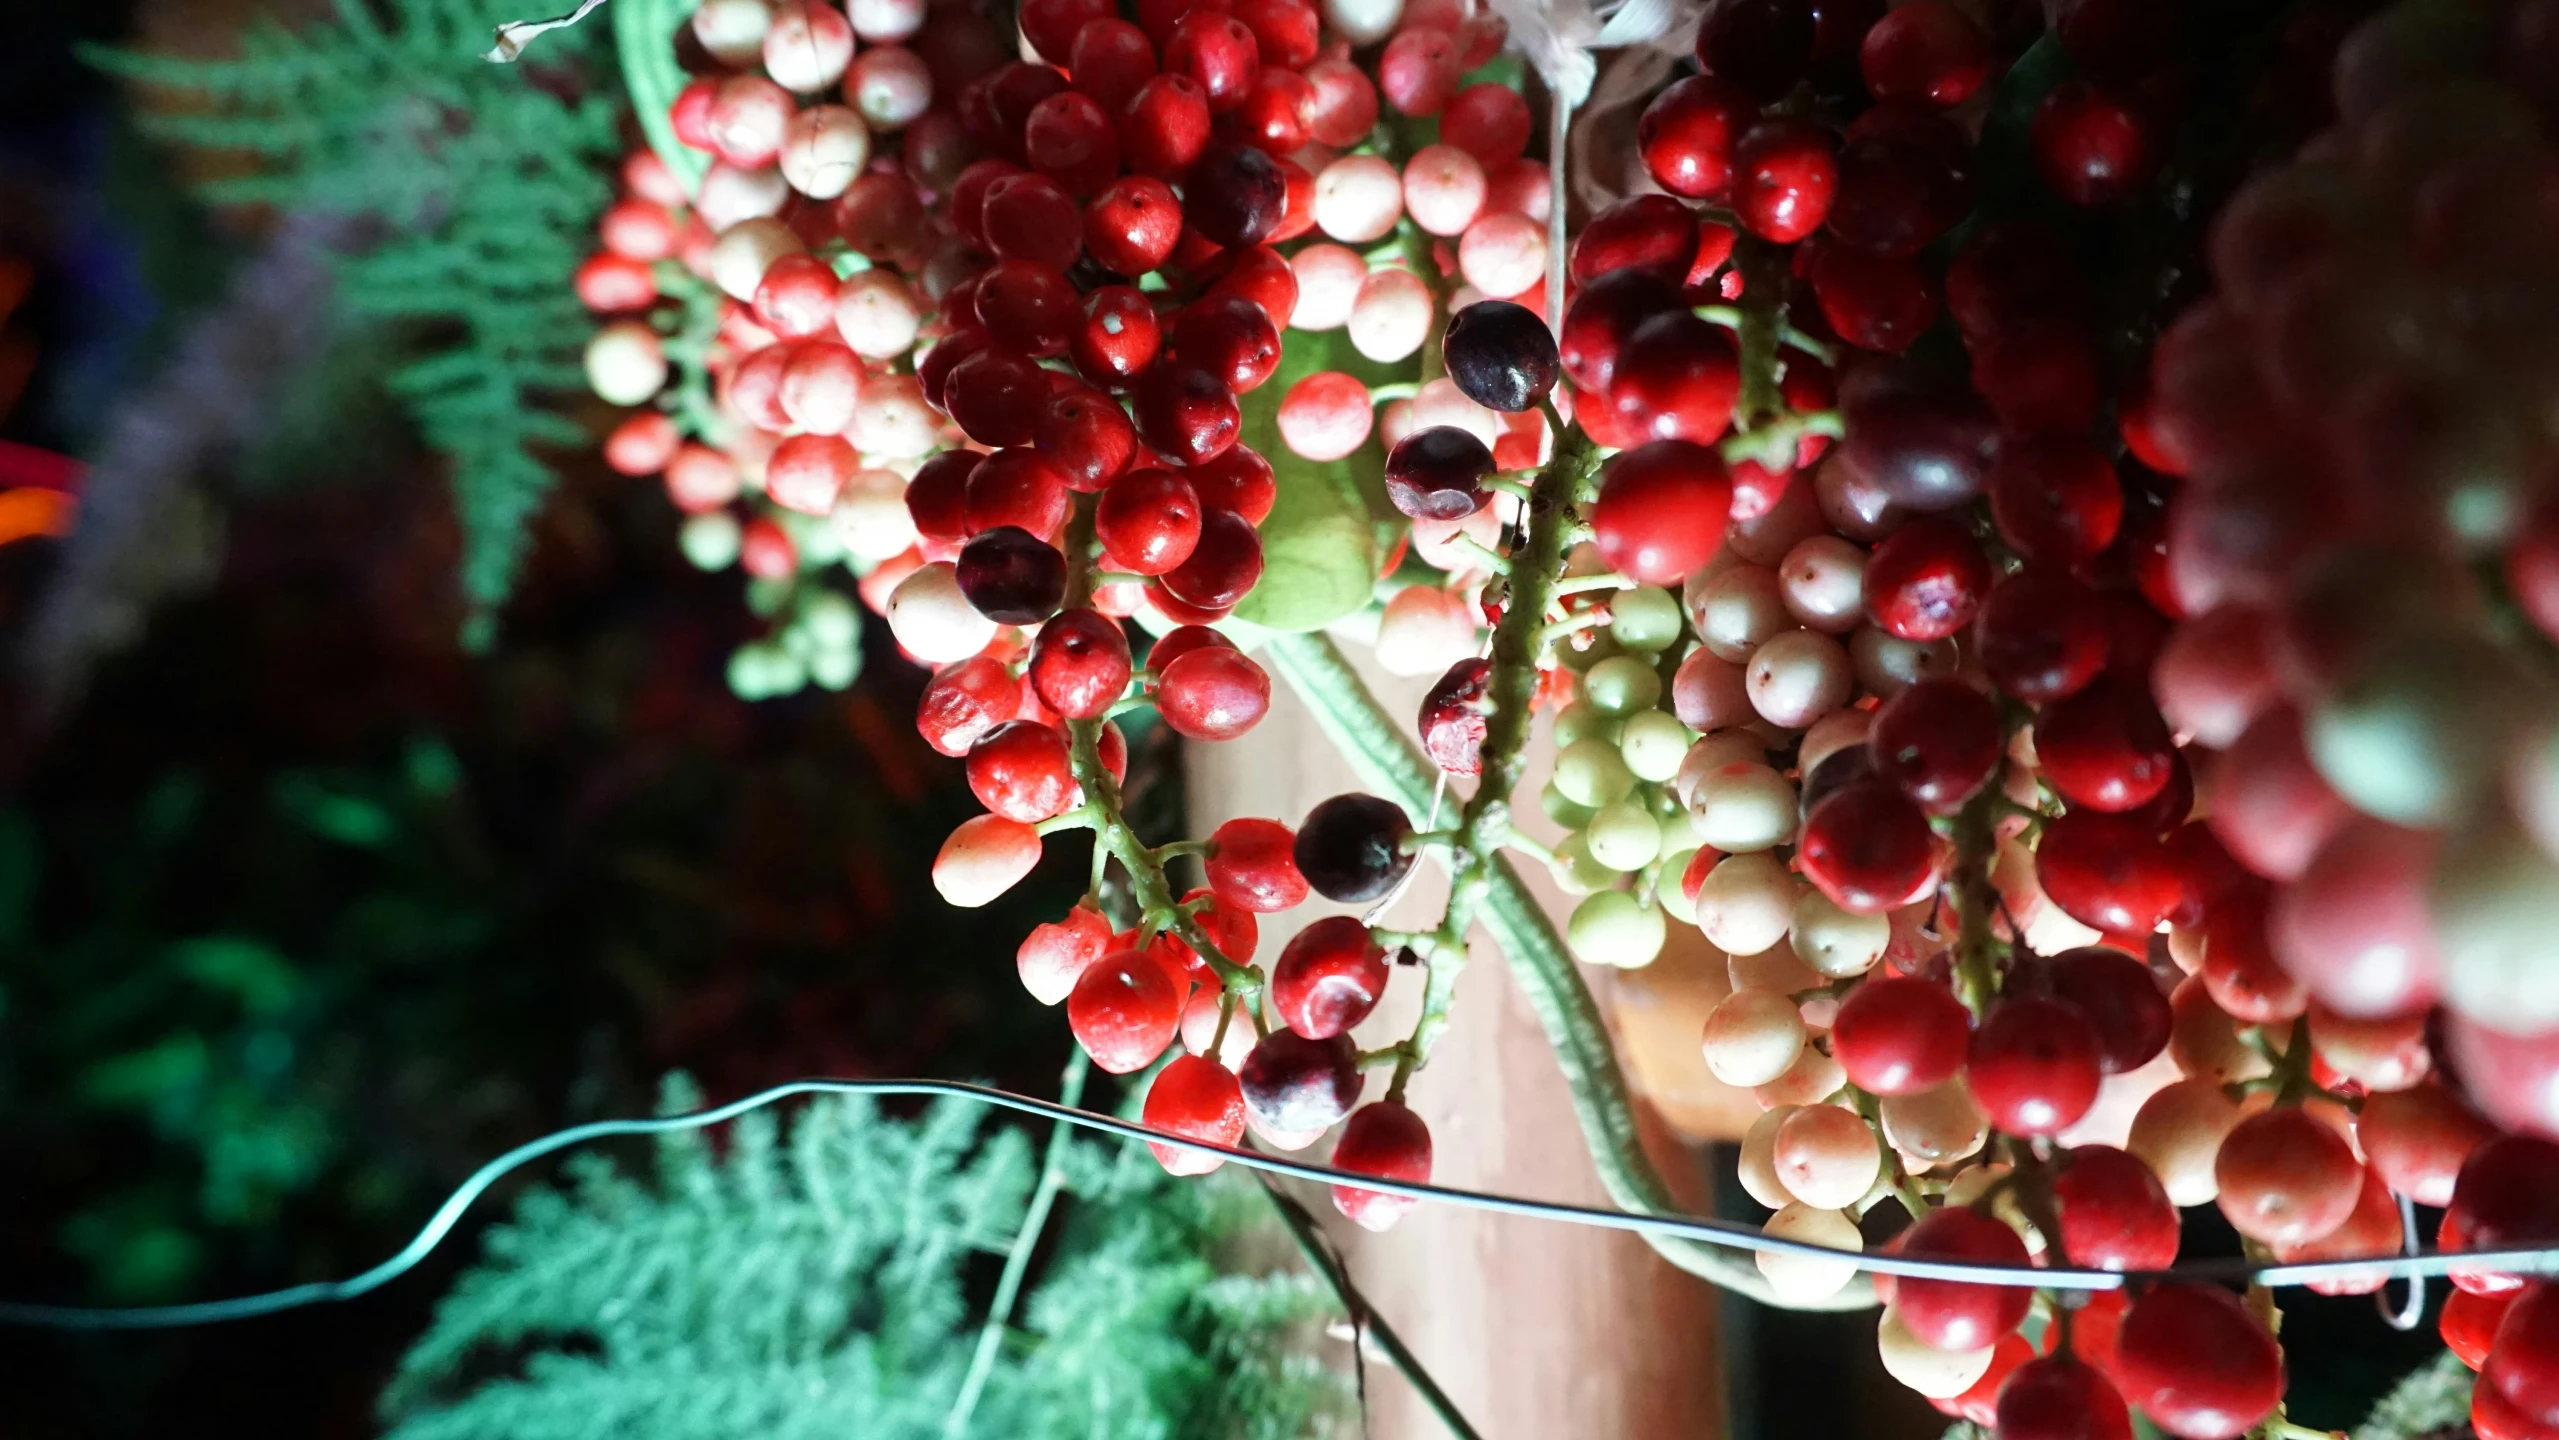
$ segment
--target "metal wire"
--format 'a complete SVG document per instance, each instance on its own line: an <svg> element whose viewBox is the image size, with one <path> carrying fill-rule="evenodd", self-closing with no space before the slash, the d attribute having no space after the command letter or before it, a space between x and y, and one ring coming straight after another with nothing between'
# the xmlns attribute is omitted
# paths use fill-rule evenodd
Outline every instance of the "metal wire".
<svg viewBox="0 0 2559 1440"><path fill-rule="evenodd" d="M2162 1271L2122 1272L1939 1260L1905 1255L1849 1251L1768 1235L1749 1225L1681 1215L1646 1214L1494 1194L1470 1189L1394 1181L1187 1139L1117 1119L968 1083L925 1080L805 1080L783 1084L723 1105L679 1116L598 1121L562 1129L509 1150L476 1170L439 1206L415 1237L392 1257L346 1280L314 1283L224 1301L122 1309L0 1302L0 1324L82 1330L171 1328L251 1318L314 1304L351 1300L379 1288L413 1269L453 1230L469 1207L504 1175L536 1159L591 1140L705 1128L786 1099L808 1095L926 1096L959 1098L1078 1126L1091 1131L1202 1155L1280 1176L1508 1215L1639 1233L1675 1236L1726 1249L1844 1261L1861 1271L1897 1277L2064 1290L2103 1291L2174 1281L2250 1282L2281 1287L2378 1272L2396 1279L2442 1274L2458 1269L2537 1273L2559 1270L2559 1250L2523 1249L2407 1253L2272 1265L2238 1259L2194 1261Z"/></svg>

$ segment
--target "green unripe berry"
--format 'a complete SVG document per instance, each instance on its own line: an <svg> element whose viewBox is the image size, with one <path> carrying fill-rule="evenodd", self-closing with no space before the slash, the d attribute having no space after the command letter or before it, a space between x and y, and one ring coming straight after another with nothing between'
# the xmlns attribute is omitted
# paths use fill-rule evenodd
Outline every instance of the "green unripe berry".
<svg viewBox="0 0 2559 1440"><path fill-rule="evenodd" d="M1600 661L1623 654L1623 649L1602 629L1585 644L1577 644L1570 640L1561 641L1554 647L1557 660L1567 669L1579 673L1585 673Z"/></svg>
<svg viewBox="0 0 2559 1440"><path fill-rule="evenodd" d="M1659 676L1647 661L1631 656L1616 656L1596 663L1584 678L1584 692L1589 703L1606 713L1625 717L1652 708L1660 698L1661 684Z"/></svg>
<svg viewBox="0 0 2559 1440"><path fill-rule="evenodd" d="M1585 847L1593 859L1617 871L1632 872L1656 859L1662 843L1661 827L1647 811L1640 797L1634 796L1599 810L1585 830Z"/></svg>
<svg viewBox="0 0 2559 1440"><path fill-rule="evenodd" d="M1558 755L1553 784L1571 801L1595 809L1615 803L1632 791L1636 780L1613 742L1592 736L1575 742Z"/></svg>
<svg viewBox="0 0 2559 1440"><path fill-rule="evenodd" d="M852 648L820 649L808 659L808 668L811 681L822 688L831 691L841 691L848 688L860 673L860 653Z"/></svg>
<svg viewBox="0 0 2559 1440"><path fill-rule="evenodd" d="M721 571L736 563L741 549L742 529L736 518L725 510L715 510L693 515L684 522L679 534L679 545L688 562L698 569L707 572Z"/></svg>
<svg viewBox="0 0 2559 1440"><path fill-rule="evenodd" d="M752 702L796 693L807 684L807 669L801 660L778 643L761 642L744 646L733 654L727 668L727 679L731 689L740 699Z"/></svg>
<svg viewBox="0 0 2559 1440"><path fill-rule="evenodd" d="M1619 738L1620 751L1630 770L1640 779L1660 784L1675 777L1693 739L1693 732L1674 715L1657 709L1645 709L1627 718Z"/></svg>
<svg viewBox="0 0 2559 1440"><path fill-rule="evenodd" d="M1595 737L1614 743L1622 732L1624 722L1585 702L1578 700L1565 706L1558 714L1553 726L1555 741L1559 749L1568 747L1584 739Z"/></svg>
<svg viewBox="0 0 2559 1440"><path fill-rule="evenodd" d="M859 613L850 599L839 592L829 589L819 589L812 592L801 604L799 623L819 652L848 651L858 642L860 625Z"/></svg>
<svg viewBox="0 0 2559 1440"><path fill-rule="evenodd" d="M1682 882L1688 867L1699 851L1690 843L1673 844L1665 837L1666 853L1652 868L1650 874L1654 893L1665 912L1685 924L1696 925L1695 909L1688 901Z"/></svg>
<svg viewBox="0 0 2559 1440"><path fill-rule="evenodd" d="M1551 873L1559 888L1569 895L1586 895L1615 883L1616 875L1593 862L1587 854L1583 836L1576 834L1565 838L1554 846Z"/></svg>
<svg viewBox="0 0 2559 1440"><path fill-rule="evenodd" d="M1586 826L1596 813L1594 808L1580 804L1564 794L1551 781L1540 790L1541 807L1548 818L1567 830L1577 831Z"/></svg>
<svg viewBox="0 0 2559 1440"><path fill-rule="evenodd" d="M1651 656L1671 647L1683 634L1683 617L1678 599L1665 589L1644 586L1621 592L1611 601L1612 618L1608 634L1628 651Z"/></svg>
<svg viewBox="0 0 2559 1440"><path fill-rule="evenodd" d="M1586 962L1638 969L1657 958L1667 934L1662 910L1624 891L1606 890L1589 895L1575 909L1567 925L1568 943L1578 958Z"/></svg>

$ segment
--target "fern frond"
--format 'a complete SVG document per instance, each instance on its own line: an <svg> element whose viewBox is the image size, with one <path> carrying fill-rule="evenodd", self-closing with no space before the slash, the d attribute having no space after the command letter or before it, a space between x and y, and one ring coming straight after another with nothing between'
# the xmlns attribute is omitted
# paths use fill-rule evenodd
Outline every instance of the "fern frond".
<svg viewBox="0 0 2559 1440"><path fill-rule="evenodd" d="M2354 1440L2416 1440L2467 1423L2475 1376L2448 1349L2402 1379L2379 1401L2364 1423L2353 1432Z"/></svg>

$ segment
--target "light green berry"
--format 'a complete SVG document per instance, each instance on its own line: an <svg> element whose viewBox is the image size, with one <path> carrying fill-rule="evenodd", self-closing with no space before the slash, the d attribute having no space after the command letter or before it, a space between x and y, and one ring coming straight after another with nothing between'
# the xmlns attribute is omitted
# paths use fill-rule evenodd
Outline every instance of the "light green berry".
<svg viewBox="0 0 2559 1440"><path fill-rule="evenodd" d="M1596 809L1623 799L1634 788L1635 778L1613 742L1597 737L1588 737L1569 745L1557 758L1554 783L1563 794L1575 802Z"/></svg>
<svg viewBox="0 0 2559 1440"><path fill-rule="evenodd" d="M714 510L691 516L683 523L679 538L680 547L687 560L699 570L713 572L724 570L736 562L741 549L742 529L735 517L725 510Z"/></svg>
<svg viewBox="0 0 2559 1440"><path fill-rule="evenodd" d="M820 649L808 659L808 671L813 684L830 691L841 691L849 687L860 673L860 653L850 647L835 649Z"/></svg>
<svg viewBox="0 0 2559 1440"><path fill-rule="evenodd" d="M777 643L761 642L742 647L731 656L727 676L731 689L741 700L754 701L794 694L805 686L808 678L807 669L801 660Z"/></svg>
<svg viewBox="0 0 2559 1440"><path fill-rule="evenodd" d="M1585 831L1585 846L1592 858L1616 871L1632 872L1658 857L1662 841L1661 827L1645 809L1640 797L1633 796L1598 811Z"/></svg>
<svg viewBox="0 0 2559 1440"><path fill-rule="evenodd" d="M801 604L799 622L820 652L849 651L858 641L860 625L859 614L851 600L841 593L830 589L816 589Z"/></svg>
<svg viewBox="0 0 2559 1440"><path fill-rule="evenodd" d="M1693 732L1674 715L1657 709L1645 709L1627 718L1619 738L1620 751L1630 770L1640 779L1658 783L1675 777L1693 739Z"/></svg>
<svg viewBox="0 0 2559 1440"><path fill-rule="evenodd" d="M1620 890L1605 890L1591 894L1576 907L1567 925L1568 944L1583 962L1636 969L1649 964L1658 956L1667 934L1662 910Z"/></svg>
<svg viewBox="0 0 2559 1440"><path fill-rule="evenodd" d="M1576 834L1567 837L1553 846L1551 874L1560 889L1573 896L1586 895L1615 882L1614 873L1596 865L1587 854L1583 836Z"/></svg>
<svg viewBox="0 0 2559 1440"><path fill-rule="evenodd" d="M1585 644L1577 644L1569 640L1558 643L1555 647L1556 658L1565 668L1580 673L1585 673L1601 661L1623 654L1623 649L1603 629Z"/></svg>
<svg viewBox="0 0 2559 1440"><path fill-rule="evenodd" d="M1653 890L1664 910L1671 916L1691 925L1697 924L1694 907L1689 902L1682 883L1688 867L1698 853L1697 847L1684 843L1674 845L1666 838L1666 853L1652 868L1650 874Z"/></svg>
<svg viewBox="0 0 2559 1440"><path fill-rule="evenodd" d="M1595 737L1613 743L1620 737L1624 722L1585 702L1578 700L1565 706L1558 714L1553 726L1555 741L1559 748L1567 748L1583 739Z"/></svg>
<svg viewBox="0 0 2559 1440"><path fill-rule="evenodd" d="M1684 626L1679 600L1665 589L1646 586L1620 592L1611 602L1610 636L1629 651L1647 655L1657 654L1679 641Z"/></svg>
<svg viewBox="0 0 2559 1440"><path fill-rule="evenodd" d="M1620 716L1628 716L1653 707L1660 697L1661 687L1659 676L1648 661L1632 656L1618 656L1598 662L1585 677L1584 688L1588 701L1604 712Z"/></svg>
<svg viewBox="0 0 2559 1440"><path fill-rule="evenodd" d="M1541 789L1540 799L1543 811L1552 821L1568 830L1579 830L1589 822L1596 812L1594 807L1583 805L1563 793L1551 781Z"/></svg>

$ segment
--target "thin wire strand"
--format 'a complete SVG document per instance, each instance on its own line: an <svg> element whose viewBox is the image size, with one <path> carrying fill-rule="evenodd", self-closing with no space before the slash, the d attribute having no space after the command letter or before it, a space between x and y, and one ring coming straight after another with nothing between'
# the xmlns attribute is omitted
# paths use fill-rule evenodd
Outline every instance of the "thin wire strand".
<svg viewBox="0 0 2559 1440"><path fill-rule="evenodd" d="M1749 1225L1681 1215L1637 1213L1361 1175L1259 1152L1207 1144L1104 1116L969 1083L927 1080L803 1080L780 1085L720 1106L679 1116L588 1122L528 1141L483 1164L446 1199L412 1240L392 1257L349 1279L308 1284L224 1301L122 1309L0 1302L0 1324L86 1330L171 1328L252 1318L314 1304L356 1299L414 1269L454 1228L471 1205L502 1177L525 1164L590 1140L680 1132L720 1124L779 1101L809 1095L922 1096L966 1099L1119 1137L1213 1157L1271 1174L1482 1211L1612 1230L1679 1237L1724 1249L1843 1261L1860 1271L1899 1277L2060 1290L2103 1291L2171 1281L2253 1282L2276 1287L2378 1272L2394 1278L2445 1274L2457 1269L2531 1273L2559 1270L2559 1250L2511 1249L2381 1255L2289 1264L2261 1264L2238 1258L2194 1261L2165 1270L2125 1272L1936 1260L1897 1254L1854 1252L1768 1235Z"/></svg>

